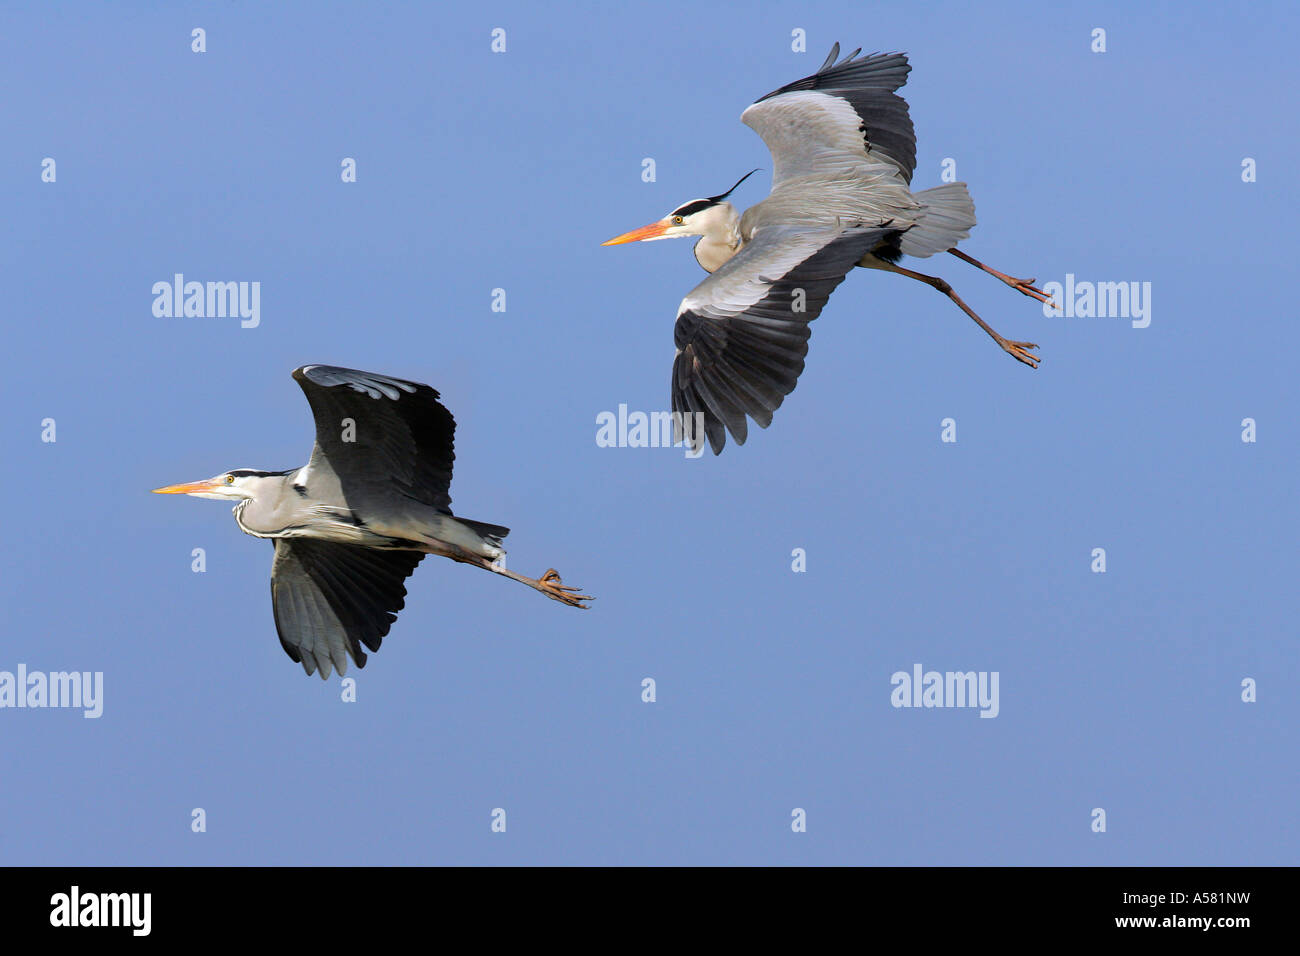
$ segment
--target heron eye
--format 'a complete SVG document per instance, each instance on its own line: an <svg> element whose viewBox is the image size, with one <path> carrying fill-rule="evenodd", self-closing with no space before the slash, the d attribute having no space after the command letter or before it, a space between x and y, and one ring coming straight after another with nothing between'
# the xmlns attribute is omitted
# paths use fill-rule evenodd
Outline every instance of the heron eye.
<svg viewBox="0 0 1300 956"><path fill-rule="evenodd" d="M225 483L228 485L232 485L235 480L233 474L228 474L225 478Z"/></svg>
<svg viewBox="0 0 1300 956"><path fill-rule="evenodd" d="M679 216L674 216L673 219L674 224L681 225L683 222L683 217Z"/></svg>

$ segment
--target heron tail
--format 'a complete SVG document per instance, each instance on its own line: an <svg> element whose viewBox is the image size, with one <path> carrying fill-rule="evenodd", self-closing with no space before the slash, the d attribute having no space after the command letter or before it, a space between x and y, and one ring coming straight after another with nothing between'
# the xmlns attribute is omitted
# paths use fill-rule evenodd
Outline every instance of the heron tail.
<svg viewBox="0 0 1300 956"><path fill-rule="evenodd" d="M964 182L953 182L915 193L914 198L923 206L916 218L916 225L901 235L901 251L907 255L922 258L946 251L969 237L969 232L976 224L974 204Z"/></svg>
<svg viewBox="0 0 1300 956"><path fill-rule="evenodd" d="M457 517L456 520L484 538L486 542L493 547L502 548L502 541L509 533L509 528L493 524Z"/></svg>

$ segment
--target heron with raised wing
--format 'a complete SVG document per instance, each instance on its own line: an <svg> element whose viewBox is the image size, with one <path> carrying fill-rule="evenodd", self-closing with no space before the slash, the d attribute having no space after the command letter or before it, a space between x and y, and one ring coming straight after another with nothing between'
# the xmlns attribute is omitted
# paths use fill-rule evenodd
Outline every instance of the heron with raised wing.
<svg viewBox="0 0 1300 956"><path fill-rule="evenodd" d="M1037 368L1036 344L1001 337L955 293L947 281L897 265L903 255L924 258L945 251L991 274L1019 292L1045 303L1051 299L1033 283L996 270L956 249L975 224L974 206L965 183L955 182L913 193L909 187L916 164L916 140L906 101L897 94L911 68L902 53L839 56L838 42L817 73L766 94L740 116L766 142L774 163L770 196L740 215L727 198L732 192L684 203L659 220L605 242L604 246L685 236L700 237L694 247L696 261L711 275L687 294L677 313L671 393L675 421L700 413L714 454L725 446L727 431L742 445L748 434L747 416L764 428L798 381L808 349L809 325L822 311L830 295L855 265L890 272L926 283L950 298L1016 360Z"/></svg>
<svg viewBox="0 0 1300 956"><path fill-rule="evenodd" d="M349 655L362 668L368 659L363 647L376 652L405 601L405 581L427 553L439 555L509 577L569 606L582 607L590 598L565 585L553 568L535 580L508 570L502 561L508 528L452 515L449 491L454 457L454 419L430 386L378 374L324 365L309 365L292 372L312 407L317 438L307 465L281 473L238 468L205 480L155 489L157 493L236 501L232 512L241 531L274 542L271 586L274 617L280 642L291 659L326 679L333 669L344 675Z"/></svg>

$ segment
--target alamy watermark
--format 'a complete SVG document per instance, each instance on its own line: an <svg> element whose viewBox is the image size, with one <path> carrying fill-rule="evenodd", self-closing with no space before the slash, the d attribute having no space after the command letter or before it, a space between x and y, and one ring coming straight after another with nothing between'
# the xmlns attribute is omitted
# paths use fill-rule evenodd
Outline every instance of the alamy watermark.
<svg viewBox="0 0 1300 956"><path fill-rule="evenodd" d="M619 404L617 413L605 410L597 414L595 421L597 426L596 443L598 447L684 447L688 458L699 458L703 453L705 438L704 412L688 413L660 411L649 412L635 411L629 412L626 404Z"/></svg>
<svg viewBox="0 0 1300 956"><path fill-rule="evenodd" d="M171 282L163 281L155 282L152 287L154 298L152 312L155 317L188 317L211 318L240 317L242 328L256 328L260 323L260 281L199 282L195 281L186 282L182 273L175 273Z"/></svg>
<svg viewBox="0 0 1300 956"><path fill-rule="evenodd" d="M924 671L921 663L915 663L910 673L901 671L892 674L891 705L896 708L924 707L929 708L980 708L980 718L996 718L1000 710L999 697L999 672L952 672Z"/></svg>
<svg viewBox="0 0 1300 956"><path fill-rule="evenodd" d="M29 671L24 663L18 663L16 672L0 671L0 708L83 708L83 717L90 719L99 718L103 712L103 672L53 672Z"/></svg>
<svg viewBox="0 0 1300 956"><path fill-rule="evenodd" d="M90 927L111 927L130 928L134 936L148 936L151 931L151 892L103 893L83 892L78 885L72 885L68 893L56 893L51 898L50 926L63 928Z"/></svg>
<svg viewBox="0 0 1300 956"><path fill-rule="evenodd" d="M1043 304L1044 317L1129 318L1133 328L1147 328L1151 321L1151 282L1097 282L1076 280L1074 273L1067 273L1064 283L1047 281L1041 288L1051 299Z"/></svg>

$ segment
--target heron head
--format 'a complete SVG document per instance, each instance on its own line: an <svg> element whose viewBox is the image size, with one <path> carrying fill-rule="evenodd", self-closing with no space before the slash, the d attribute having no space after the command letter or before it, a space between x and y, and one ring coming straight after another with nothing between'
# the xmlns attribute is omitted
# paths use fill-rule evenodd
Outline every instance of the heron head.
<svg viewBox="0 0 1300 956"><path fill-rule="evenodd" d="M725 200L736 187L757 170L753 170L724 193L717 196L691 200L680 205L663 218L602 243L607 246L633 242L687 236L706 236L721 232L730 232L735 226L738 215L733 205Z"/></svg>
<svg viewBox="0 0 1300 956"><path fill-rule="evenodd" d="M218 500L242 500L256 497L259 487L271 474L250 469L238 469L222 473L209 479L152 489L154 493L165 494L184 494L196 497Z"/></svg>

